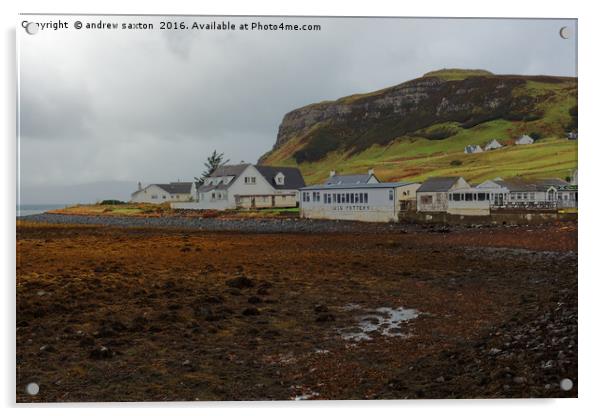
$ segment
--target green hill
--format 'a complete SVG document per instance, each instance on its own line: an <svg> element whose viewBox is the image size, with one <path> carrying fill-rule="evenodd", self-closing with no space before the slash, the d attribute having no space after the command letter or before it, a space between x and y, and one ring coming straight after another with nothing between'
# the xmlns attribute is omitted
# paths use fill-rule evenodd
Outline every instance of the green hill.
<svg viewBox="0 0 602 416"><path fill-rule="evenodd" d="M321 182L331 169L344 173L358 173L373 167L381 180L422 180L429 176L448 175L462 175L469 180L478 181L498 176L507 177L521 175L527 177L567 177L577 164L577 142L565 140L565 132L577 129L577 78L543 76L496 75L483 70L444 69L427 73L423 77L377 91L309 105L287 113L280 126L276 143L271 151L260 158L260 164L299 166L308 183ZM506 147L497 150L469 155L462 153L467 144L485 145L490 139L496 139ZM538 139L534 145L515 146L513 140L523 134L528 134Z"/></svg>

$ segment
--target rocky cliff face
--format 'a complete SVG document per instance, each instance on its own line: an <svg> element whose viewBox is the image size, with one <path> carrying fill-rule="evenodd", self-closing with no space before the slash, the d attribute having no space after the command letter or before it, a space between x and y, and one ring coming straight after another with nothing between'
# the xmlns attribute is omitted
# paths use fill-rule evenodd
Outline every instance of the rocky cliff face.
<svg viewBox="0 0 602 416"><path fill-rule="evenodd" d="M384 145L399 137L417 135L431 139L444 139L454 133L443 128L433 129L425 134L423 130L439 124L460 123L461 128L470 128L483 122L500 118L515 121L533 121L544 116L539 104L549 99L552 92L547 90L541 94L534 94L525 87L528 81L549 84L577 83L574 79L543 76L502 76L490 74L471 76L461 79L448 79L440 73L436 73L372 93L344 97L335 101L313 104L291 111L285 115L279 128L277 139L272 151L263 156L260 161L269 161L271 155L292 141L296 141L292 155L297 163L318 161L332 151L337 150L359 152L375 144Z"/></svg>

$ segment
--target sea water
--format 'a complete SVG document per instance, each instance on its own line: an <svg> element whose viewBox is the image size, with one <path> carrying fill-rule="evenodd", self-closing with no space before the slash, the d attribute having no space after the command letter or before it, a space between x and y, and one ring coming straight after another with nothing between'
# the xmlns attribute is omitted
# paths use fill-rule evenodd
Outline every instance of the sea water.
<svg viewBox="0 0 602 416"><path fill-rule="evenodd" d="M53 210L64 208L69 205L65 204L23 204L16 206L16 216L19 217L43 213L48 211Z"/></svg>

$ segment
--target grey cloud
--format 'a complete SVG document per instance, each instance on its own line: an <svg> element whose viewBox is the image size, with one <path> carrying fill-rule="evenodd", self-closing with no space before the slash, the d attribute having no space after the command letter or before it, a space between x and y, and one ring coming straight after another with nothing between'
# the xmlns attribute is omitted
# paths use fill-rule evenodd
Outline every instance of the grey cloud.
<svg viewBox="0 0 602 416"><path fill-rule="evenodd" d="M561 25L575 26L575 21L499 20L337 19L229 18L237 23L256 20L291 23L320 23L321 32L236 32L231 33L186 31L172 32L44 32L20 39L21 181L23 187L107 181L165 181L191 178L200 172L204 157L214 149L225 152L232 161L254 161L273 146L280 121L285 113L302 105L393 85L443 67L483 68L498 73L576 75L576 52L574 42L561 40L557 33ZM158 26L159 18L144 18ZM194 20L206 22L214 19L203 17Z"/></svg>

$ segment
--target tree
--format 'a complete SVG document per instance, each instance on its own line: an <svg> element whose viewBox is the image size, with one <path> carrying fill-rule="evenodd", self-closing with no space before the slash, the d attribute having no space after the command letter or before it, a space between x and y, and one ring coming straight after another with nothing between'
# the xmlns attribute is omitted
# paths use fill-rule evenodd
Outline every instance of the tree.
<svg viewBox="0 0 602 416"><path fill-rule="evenodd" d="M206 162L204 164L205 170L200 177L195 177L195 181L198 183L202 183L206 178L210 176L221 166L228 163L230 160L224 160L224 153L218 153L215 149L212 154L208 157Z"/></svg>

